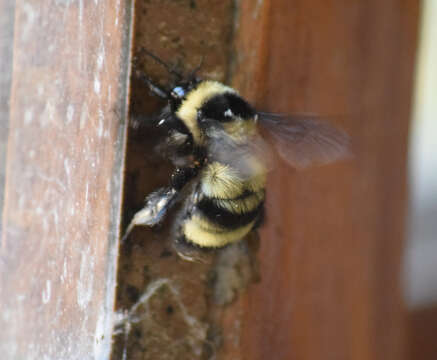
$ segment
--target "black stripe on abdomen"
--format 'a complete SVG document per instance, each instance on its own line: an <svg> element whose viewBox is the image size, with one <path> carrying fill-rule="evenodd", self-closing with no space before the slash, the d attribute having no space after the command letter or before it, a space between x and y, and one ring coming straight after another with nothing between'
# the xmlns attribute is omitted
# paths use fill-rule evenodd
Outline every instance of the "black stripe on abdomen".
<svg viewBox="0 0 437 360"><path fill-rule="evenodd" d="M205 217L210 221L224 228L229 229L235 229L248 224L253 221L257 219L262 213L264 203L262 200L260 203L254 210L241 214L234 213L217 205L212 198L205 197L197 203L196 207L204 217Z"/></svg>

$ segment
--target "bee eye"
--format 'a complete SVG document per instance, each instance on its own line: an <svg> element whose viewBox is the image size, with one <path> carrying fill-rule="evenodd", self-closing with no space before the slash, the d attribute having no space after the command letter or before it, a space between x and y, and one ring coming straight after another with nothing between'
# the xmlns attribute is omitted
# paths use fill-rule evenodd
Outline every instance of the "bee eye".
<svg viewBox="0 0 437 360"><path fill-rule="evenodd" d="M186 93L184 88L180 86L173 88L173 90L171 92L172 97L177 98L182 98L185 96L185 92Z"/></svg>

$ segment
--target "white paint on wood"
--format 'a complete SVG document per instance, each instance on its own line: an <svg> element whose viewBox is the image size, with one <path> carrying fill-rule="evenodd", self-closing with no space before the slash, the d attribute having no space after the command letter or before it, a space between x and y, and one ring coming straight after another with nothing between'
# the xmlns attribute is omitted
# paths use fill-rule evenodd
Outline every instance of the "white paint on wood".
<svg viewBox="0 0 437 360"><path fill-rule="evenodd" d="M73 119L74 115L75 109L73 104L69 104L67 107L67 112L66 116L67 120L67 124L71 123Z"/></svg>
<svg viewBox="0 0 437 360"><path fill-rule="evenodd" d="M79 125L81 130L83 130L87 121L88 117L89 119L89 115L88 106L86 102L82 105L82 107L80 119Z"/></svg>
<svg viewBox="0 0 437 360"><path fill-rule="evenodd" d="M79 306L82 310L87 310L87 307L92 298L94 281L94 272L95 260L91 253L91 248L89 247L82 251L79 278L77 284L77 302Z"/></svg>
<svg viewBox="0 0 437 360"><path fill-rule="evenodd" d="M33 118L33 114L32 109L27 109L25 110L24 119L24 125L28 125L32 122Z"/></svg>
<svg viewBox="0 0 437 360"><path fill-rule="evenodd" d="M97 56L97 62L96 60L97 70L100 71L102 69L104 60L105 58L105 49L103 41L101 41L99 48L99 52Z"/></svg>
<svg viewBox="0 0 437 360"><path fill-rule="evenodd" d="M42 295L42 300L43 304L48 304L51 298L51 282L50 280L46 280L46 286L43 290Z"/></svg>
<svg viewBox="0 0 437 360"><path fill-rule="evenodd" d="M28 39L31 32L32 28L36 21L38 16L38 9L36 9L28 2L23 2L22 7L23 11L26 18L24 22L20 32L22 41L26 41Z"/></svg>
<svg viewBox="0 0 437 360"><path fill-rule="evenodd" d="M96 75L94 79L94 91L96 94L100 94L101 85L100 81L98 77L98 75Z"/></svg>

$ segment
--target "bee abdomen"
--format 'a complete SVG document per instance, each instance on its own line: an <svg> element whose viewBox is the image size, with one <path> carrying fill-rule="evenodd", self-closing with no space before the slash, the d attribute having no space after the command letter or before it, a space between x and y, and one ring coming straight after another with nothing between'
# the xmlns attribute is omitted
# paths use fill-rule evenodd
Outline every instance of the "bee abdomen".
<svg viewBox="0 0 437 360"><path fill-rule="evenodd" d="M255 221L250 222L250 223L231 230L222 228L220 232L218 228L211 228L207 225L198 222L193 219L191 219L183 224L183 240L187 243L196 245L202 248L219 248L240 240L246 236L253 228Z"/></svg>
<svg viewBox="0 0 437 360"><path fill-rule="evenodd" d="M208 197L203 195L200 201L196 202L192 215L186 218L182 227L184 237L187 242L203 247L221 247L233 242L240 240L256 227L262 219L264 200L264 190L254 192L245 190L239 197L228 199L220 199Z"/></svg>

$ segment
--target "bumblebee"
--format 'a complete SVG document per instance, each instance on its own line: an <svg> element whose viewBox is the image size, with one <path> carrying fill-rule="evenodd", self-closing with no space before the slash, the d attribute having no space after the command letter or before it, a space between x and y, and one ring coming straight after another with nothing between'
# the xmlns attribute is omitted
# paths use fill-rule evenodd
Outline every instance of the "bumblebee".
<svg viewBox="0 0 437 360"><path fill-rule="evenodd" d="M300 169L310 165L327 163L344 157L348 152L348 135L311 116L289 116L258 111L234 89L219 82L200 78L194 72L185 78L176 72L177 84L170 89L164 89L155 84L143 73L136 74L149 86L152 93L166 100L167 104L158 118L156 126L164 126L167 130L166 146L176 167L173 173L168 187L161 188L147 196L145 207L135 214L125 233L124 240L136 225L153 226L159 224L172 206L181 201L182 205L174 222L174 247L182 258L191 259L192 249L198 251L221 248L239 241L262 224L264 213L266 177L274 155L272 148L291 166ZM146 51L148 55L174 73L161 59ZM259 133L262 127L270 142L266 141Z"/></svg>

